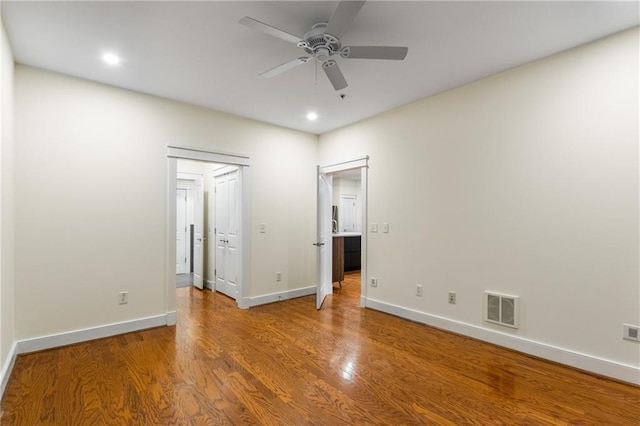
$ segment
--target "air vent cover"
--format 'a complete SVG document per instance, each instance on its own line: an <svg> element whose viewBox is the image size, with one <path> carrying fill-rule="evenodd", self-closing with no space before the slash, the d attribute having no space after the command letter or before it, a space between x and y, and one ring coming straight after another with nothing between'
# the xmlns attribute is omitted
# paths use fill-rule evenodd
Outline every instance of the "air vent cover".
<svg viewBox="0 0 640 426"><path fill-rule="evenodd" d="M516 296L485 292L485 297L486 301L485 306L485 321L514 328L518 328L518 302L519 298Z"/></svg>

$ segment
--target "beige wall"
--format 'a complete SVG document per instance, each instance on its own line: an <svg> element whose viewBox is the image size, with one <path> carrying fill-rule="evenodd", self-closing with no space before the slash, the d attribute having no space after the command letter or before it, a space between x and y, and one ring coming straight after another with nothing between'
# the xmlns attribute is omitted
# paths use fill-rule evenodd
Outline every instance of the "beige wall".
<svg viewBox="0 0 640 426"><path fill-rule="evenodd" d="M162 314L166 311L165 261L167 176L167 145L180 145L245 155L251 158L251 281L247 293L253 296L309 286L314 283L315 259L312 243L315 229L315 171L318 137L217 112L22 66L17 66L15 80L16 102L16 174L16 242L15 263L16 285L16 338L23 339ZM129 304L118 306L116 297L121 290L129 290ZM275 271L282 271L287 280L275 282ZM267 223L268 233L259 234L258 223Z"/></svg>
<svg viewBox="0 0 640 426"><path fill-rule="evenodd" d="M629 366L639 367L640 344L622 339L623 323L640 324L639 255L639 189L638 28L477 82L320 136L320 164L330 164L370 154L368 219L372 223L390 223L390 234L369 234L368 274L378 278L378 288L367 287L368 298L470 325L493 330ZM483 293L488 290L521 296L521 327L517 331L483 322ZM447 304L447 291L457 291L457 305ZM416 283L424 285L424 297L415 296Z"/></svg>
<svg viewBox="0 0 640 426"><path fill-rule="evenodd" d="M0 205L0 372L4 371L9 361L8 357L14 341L14 285L13 262L14 231L13 170L13 95L14 61L11 48L6 35L1 15L0 18L0 151L0 186L1 190ZM0 373L0 381L3 377Z"/></svg>

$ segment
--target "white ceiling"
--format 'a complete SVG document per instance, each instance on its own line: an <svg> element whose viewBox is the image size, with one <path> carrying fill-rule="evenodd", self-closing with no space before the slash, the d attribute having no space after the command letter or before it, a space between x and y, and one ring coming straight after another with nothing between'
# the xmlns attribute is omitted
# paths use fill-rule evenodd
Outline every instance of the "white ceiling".
<svg viewBox="0 0 640 426"><path fill-rule="evenodd" d="M297 35L303 35L315 22L328 21L337 5L336 1L282 1L119 2L107 1L75 2L13 2L4 0L2 4L2 14L17 62L142 92L169 98L316 134L320 134L406 104L637 25L640 21L638 2L504 2L369 1L365 4L342 40L343 45L386 45L409 46L409 53L404 61L337 59L350 87L336 93L320 69L315 83L315 62L308 63L271 79L259 78L258 73L300 56L304 53L294 45L238 24L240 17L249 16ZM99 59L104 50L117 51L125 61L116 68L107 67ZM316 111L320 117L315 123L304 118L308 111Z"/></svg>

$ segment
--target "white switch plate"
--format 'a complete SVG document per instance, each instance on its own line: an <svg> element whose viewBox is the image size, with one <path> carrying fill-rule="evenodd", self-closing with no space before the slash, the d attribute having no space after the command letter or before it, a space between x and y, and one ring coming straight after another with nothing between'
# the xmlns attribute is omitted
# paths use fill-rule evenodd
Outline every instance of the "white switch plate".
<svg viewBox="0 0 640 426"><path fill-rule="evenodd" d="M389 224L387 223L383 223L383 233L389 233Z"/></svg>
<svg viewBox="0 0 640 426"><path fill-rule="evenodd" d="M377 233L378 231L378 224L376 223L372 223L370 226L370 231L373 233Z"/></svg>
<svg viewBox="0 0 640 426"><path fill-rule="evenodd" d="M276 272L276 281L282 281L282 273L280 272Z"/></svg>
<svg viewBox="0 0 640 426"><path fill-rule="evenodd" d="M119 293L119 303L120 305L129 303L128 302L128 291L123 291Z"/></svg>
<svg viewBox="0 0 640 426"><path fill-rule="evenodd" d="M260 226L260 233L266 233L266 225L265 223L261 223Z"/></svg>

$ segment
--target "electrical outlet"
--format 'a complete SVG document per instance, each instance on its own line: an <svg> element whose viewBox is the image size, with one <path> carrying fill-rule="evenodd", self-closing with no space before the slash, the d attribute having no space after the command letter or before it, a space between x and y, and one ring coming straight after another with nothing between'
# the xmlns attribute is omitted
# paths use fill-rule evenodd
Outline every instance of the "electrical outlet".
<svg viewBox="0 0 640 426"><path fill-rule="evenodd" d="M377 223L374 223L370 224L370 231L373 233L377 233L378 231L378 225Z"/></svg>
<svg viewBox="0 0 640 426"><path fill-rule="evenodd" d="M378 282L377 278L373 278L373 277L370 279L370 283L371 287L377 287L378 283Z"/></svg>
<svg viewBox="0 0 640 426"><path fill-rule="evenodd" d="M417 286L416 284L416 296L422 297L423 295L423 286L418 284Z"/></svg>
<svg viewBox="0 0 640 426"><path fill-rule="evenodd" d="M119 293L119 303L120 305L129 303L128 302L128 291L123 291Z"/></svg>
<svg viewBox="0 0 640 426"><path fill-rule="evenodd" d="M282 281L282 273L280 272L276 272L276 281Z"/></svg>
<svg viewBox="0 0 640 426"><path fill-rule="evenodd" d="M260 233L266 233L266 225L265 223L261 223L260 226Z"/></svg>
<svg viewBox="0 0 640 426"><path fill-rule="evenodd" d="M454 292L449 292L448 295L448 303L453 304L457 303L456 302L456 293Z"/></svg>
<svg viewBox="0 0 640 426"><path fill-rule="evenodd" d="M624 324L623 327L624 332L623 337L625 339L635 341L640 341L640 326L636 326L628 324Z"/></svg>

